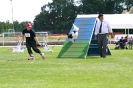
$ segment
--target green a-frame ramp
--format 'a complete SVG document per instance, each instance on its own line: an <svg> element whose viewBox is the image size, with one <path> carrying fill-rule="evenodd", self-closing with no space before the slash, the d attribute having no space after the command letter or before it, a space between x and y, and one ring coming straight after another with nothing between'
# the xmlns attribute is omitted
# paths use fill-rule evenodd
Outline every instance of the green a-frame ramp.
<svg viewBox="0 0 133 88"><path fill-rule="evenodd" d="M78 27L79 27L78 37L75 41L74 43L70 42L67 37L61 50L58 55L58 58L86 58L86 57L91 55L92 56L99 55L98 45L97 44L97 40L94 40L94 32L96 21L96 17L77 17L75 20L74 24ZM74 29L73 25L69 33L71 33ZM111 53L109 49L108 50L108 55L111 55Z"/></svg>

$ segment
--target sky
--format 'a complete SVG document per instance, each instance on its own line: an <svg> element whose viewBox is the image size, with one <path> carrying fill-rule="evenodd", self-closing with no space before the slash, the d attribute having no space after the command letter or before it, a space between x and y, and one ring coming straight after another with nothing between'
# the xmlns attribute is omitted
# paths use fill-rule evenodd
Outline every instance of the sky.
<svg viewBox="0 0 133 88"><path fill-rule="evenodd" d="M36 15L40 13L41 11L41 7L46 4L48 4L48 2L52 2L52 0L12 0L12 4L10 0L0 0L0 20L1 22L5 21L4 22L8 20L11 22L12 22L12 18L13 16L13 21L19 20L18 21L20 22L25 21L29 21L33 22L34 19ZM12 12L12 6L13 8L13 15Z"/></svg>

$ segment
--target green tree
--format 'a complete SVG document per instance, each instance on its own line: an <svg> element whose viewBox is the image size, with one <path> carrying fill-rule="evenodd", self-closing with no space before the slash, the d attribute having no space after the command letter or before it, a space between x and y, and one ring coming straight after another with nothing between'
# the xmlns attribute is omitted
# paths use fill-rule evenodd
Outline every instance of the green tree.
<svg viewBox="0 0 133 88"><path fill-rule="evenodd" d="M120 3L123 3L123 0L80 0L81 6L80 4L80 9L82 9L80 13L89 14L95 14L99 13L108 14L121 13L122 11L122 6L124 6Z"/></svg>
<svg viewBox="0 0 133 88"><path fill-rule="evenodd" d="M8 29L12 29L13 24L8 21L10 20L5 21L7 22L0 22L0 33L5 32L9 31L8 30ZM14 23L14 29L16 32L20 32L26 27L26 23L29 21L24 21L20 23L16 20L17 21L12 22Z"/></svg>
<svg viewBox="0 0 133 88"><path fill-rule="evenodd" d="M41 7L41 12L37 15L35 17L33 27L36 31L49 31L53 33L68 33L72 25L72 22L73 24L75 19L77 15L78 14L99 14L97 13L109 14L122 13L124 9L125 10L128 10L128 12L133 5L133 0L75 0L78 2L74 3L74 0L53 0L53 2L51 3L49 3ZM13 24L9 22L9 20L5 21L7 22L0 22L0 33L7 31L8 29L12 29L12 26ZM14 20L14 27L16 32L19 32L23 30L24 29L27 22L28 21L19 22L16 20L15 22ZM131 10L130 12L132 12Z"/></svg>
<svg viewBox="0 0 133 88"><path fill-rule="evenodd" d="M72 24L77 14L76 13L76 6L74 6L74 1L72 0L53 0L53 2L51 3L47 3L49 4L45 5L41 8L42 12L35 17L34 24L34 28L40 31L50 31L54 33L61 32L59 33L64 33L65 31L65 33L69 31L71 26L72 26Z"/></svg>
<svg viewBox="0 0 133 88"><path fill-rule="evenodd" d="M124 5L125 9L129 11L130 9L133 5L133 0L124 0Z"/></svg>
<svg viewBox="0 0 133 88"><path fill-rule="evenodd" d="M29 21L22 21L24 22L20 22L19 25L19 30L17 31L21 32L25 27L26 29L26 23Z"/></svg>
<svg viewBox="0 0 133 88"><path fill-rule="evenodd" d="M4 22L0 22L0 33L4 32L4 28L5 24Z"/></svg>

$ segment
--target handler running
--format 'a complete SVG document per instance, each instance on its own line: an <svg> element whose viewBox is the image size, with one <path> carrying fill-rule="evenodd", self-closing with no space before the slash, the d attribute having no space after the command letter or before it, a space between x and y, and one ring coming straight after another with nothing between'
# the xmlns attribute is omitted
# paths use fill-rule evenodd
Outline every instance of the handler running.
<svg viewBox="0 0 133 88"><path fill-rule="evenodd" d="M33 53L31 49L32 46L32 48L35 52L40 54L43 59L45 59L44 53L43 53L37 48L37 44L39 44L41 46L43 45L40 43L39 42L36 36L35 32L32 28L32 25L29 21L26 25L26 27L22 32L22 42L24 45L24 39L26 36L26 45L28 52L30 56L31 57L27 59L30 60L35 60ZM25 37L24 38L24 36L25 36Z"/></svg>

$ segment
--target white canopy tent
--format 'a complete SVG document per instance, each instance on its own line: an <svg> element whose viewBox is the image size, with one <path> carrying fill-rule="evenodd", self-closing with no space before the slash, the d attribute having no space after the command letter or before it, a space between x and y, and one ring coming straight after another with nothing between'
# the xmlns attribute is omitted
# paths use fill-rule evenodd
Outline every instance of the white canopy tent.
<svg viewBox="0 0 133 88"><path fill-rule="evenodd" d="M113 41L117 41L117 38L119 38L120 40L121 36L126 36L126 30L128 30L128 33L129 37L132 36L133 36L132 33L130 36L129 34L129 29L133 29L133 14L103 14L104 16L104 20L108 21L109 22L111 27L113 28L111 29L125 29L125 34L116 35L114 39L112 40L110 40L110 42ZM77 18L83 18L94 17L98 17L99 14L89 14L87 15L77 15Z"/></svg>
<svg viewBox="0 0 133 88"><path fill-rule="evenodd" d="M133 14L102 14L104 15L104 19L109 22L113 30L114 29L133 29ZM87 15L78 15L77 18L81 18L94 17L98 17L98 14L89 14Z"/></svg>

